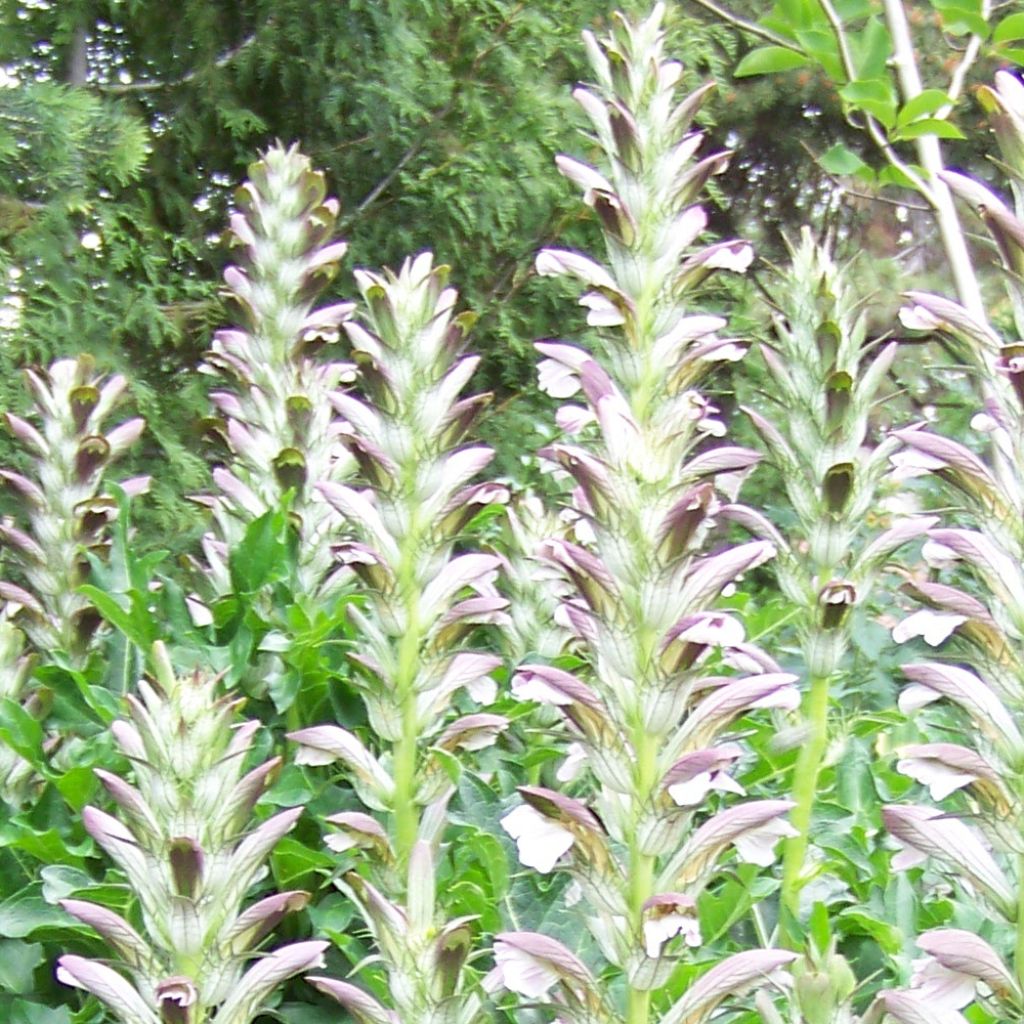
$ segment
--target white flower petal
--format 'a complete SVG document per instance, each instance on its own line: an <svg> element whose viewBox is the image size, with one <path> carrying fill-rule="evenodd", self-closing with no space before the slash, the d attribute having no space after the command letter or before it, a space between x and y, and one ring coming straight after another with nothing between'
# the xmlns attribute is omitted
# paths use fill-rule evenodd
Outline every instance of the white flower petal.
<svg viewBox="0 0 1024 1024"><path fill-rule="evenodd" d="M516 842L520 861L524 866L531 867L543 874L550 873L561 856L568 852L574 841L573 835L567 830L546 818L531 806L524 803L499 820L502 827Z"/></svg>

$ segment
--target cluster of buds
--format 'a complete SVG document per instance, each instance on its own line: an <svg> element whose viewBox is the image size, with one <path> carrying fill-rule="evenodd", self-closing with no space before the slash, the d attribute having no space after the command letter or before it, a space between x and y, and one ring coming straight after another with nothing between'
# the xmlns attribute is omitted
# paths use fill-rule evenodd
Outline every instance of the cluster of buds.
<svg viewBox="0 0 1024 1024"><path fill-rule="evenodd" d="M802 746L794 771L792 823L801 833L785 843L783 899L791 913L799 917L817 780L828 750L830 684L840 670L852 630L851 608L866 601L875 579L894 550L936 524L936 518L908 516L897 519L881 532L864 529L870 513L881 505L880 486L890 470L889 458L899 449L899 442L890 436L876 444L869 443L870 419L897 348L892 342L874 353L858 298L851 287L848 269L835 264L826 246L817 244L806 227L797 246L791 246L792 263L772 296L774 341L760 346L770 382L766 391L775 411L745 410L760 435L783 484L797 524L785 540L773 529L767 533L780 551L775 565L782 592L799 608L798 630L808 679L798 733ZM766 530L758 520L750 520L751 530Z"/></svg>
<svg viewBox="0 0 1024 1024"><path fill-rule="evenodd" d="M507 623L507 601L494 591L499 557L466 549L466 527L485 507L508 499L503 486L471 482L493 457L489 448L461 443L490 396L459 397L479 360L463 354L468 315L454 315L457 293L446 285L447 272L426 253L406 262L398 273L355 271L366 314L345 323L364 394L333 395L332 402L351 428L343 437L361 468L357 487L329 481L318 484L323 497L346 519L353 538L334 544L334 557L361 579L365 601L349 609L360 638L352 660L355 685L365 704L371 729L366 739L335 725L320 726L289 734L300 745L299 764L340 763L367 811L344 811L326 819L338 830L327 839L331 849L359 858L340 883L362 912L388 974L391 1007L386 1008L358 986L326 978L313 979L361 1022L416 1021L425 1024L471 1024L481 1012L482 995L464 966L472 944L472 920L447 918L436 891L435 870L454 784L450 769L455 755L489 746L508 725L501 715L466 710L467 700L493 701L496 687L490 675L501 659L466 646L477 625Z"/></svg>
<svg viewBox="0 0 1024 1024"><path fill-rule="evenodd" d="M576 674L542 662L521 665L511 683L514 695L557 707L577 745L572 770L559 770L559 781L579 777L587 795L581 799L541 785L520 787L522 802L501 819L524 864L543 873L562 867L570 873L585 904L587 924L608 964L598 985L591 970L566 946L542 933L515 931L496 936L496 980L526 1000L554 1001L561 1021L649 1021L655 992L670 984L687 949L703 944L696 901L725 856L767 866L779 838L791 834L788 800L752 800L721 809L721 794L744 792L734 776L744 749L722 735L751 708L795 708L795 680L746 639L742 622L714 606L725 586L773 556L773 544L762 540L710 550L710 534L718 522L754 515L733 501L740 478L759 458L747 449L707 444L725 432L716 410L695 387L717 361L741 359L743 347L719 335L724 319L691 312L691 292L717 268L743 271L753 258L749 244L732 240L693 249L707 219L696 199L711 175L725 169L728 153L693 160L703 136L690 128L707 88L676 101L681 66L664 57L661 4L648 19L635 24L616 14L607 39L584 35L597 87L575 91L606 157L607 173L563 155L557 164L600 217L608 252L604 263L572 250L548 249L537 255L537 273L575 277L588 288L580 300L599 336L595 353L564 343L539 342L541 388L558 399L582 393L585 404L565 404L556 417L568 437L540 453L573 481L571 501L578 524L573 541L559 534L542 543L537 552L571 587L558 609L575 653L588 664ZM659 1019L669 1022L702 1022L725 1000L762 983L796 954L763 948L727 958L681 992Z"/></svg>
<svg viewBox="0 0 1024 1024"><path fill-rule="evenodd" d="M766 396L777 406L777 415L768 417L753 409L746 410L777 468L799 527L786 545L775 531L770 535L780 549L776 567L783 593L803 610L801 629L805 660L811 677L830 677L838 670L848 643L848 622L852 606L863 602L879 570L896 547L922 533L937 521L911 517L898 522L877 538L864 537L864 521L879 504L879 485L890 470L889 458L900 444L890 437L873 446L868 441L871 415L897 349L891 342L872 355L864 317L845 268L836 265L826 247L815 243L809 229L804 227L799 245L791 248L792 264L773 296L774 343L760 346L771 384Z"/></svg>
<svg viewBox="0 0 1024 1024"><path fill-rule="evenodd" d="M5 412L6 425L31 458L32 469L28 475L8 469L0 469L0 479L15 496L24 510L23 522L0 518L0 537L16 580L0 580L0 697L21 702L30 714L41 718L46 706L41 692L29 692L33 658L60 652L75 665L86 661L99 620L98 613L78 589L89 577L88 555L104 551L107 525L118 513L118 502L103 491L103 471L136 441L145 427L142 419L136 417L108 430L103 425L124 396L127 381L120 374L105 380L96 374L90 357L57 360L47 371L25 371L34 400L34 422ZM28 764L10 749L0 746L0 800L20 806L32 791L35 777ZM127 494L138 494L148 488L148 476L123 481L121 485Z"/></svg>
<svg viewBox="0 0 1024 1024"><path fill-rule="evenodd" d="M569 634L569 624L558 612L561 601L572 592L559 571L545 562L540 556L544 544L555 536L567 537L578 525L572 514L560 516L549 510L537 494L527 492L515 495L506 510L507 542L502 548L508 552L502 560L502 589L509 599L509 620L502 633L505 649L512 664L518 664L529 656L552 660L562 652Z"/></svg>
<svg viewBox="0 0 1024 1024"><path fill-rule="evenodd" d="M245 772L246 756L260 727L256 721L234 723L241 701L216 694L218 679L199 674L177 678L162 646L155 645L153 682L139 681L139 697L127 696L131 720L117 721L111 727L118 745L132 764L136 785L101 769L96 773L121 811L122 821L91 805L83 810L85 829L127 877L139 928L107 907L76 899L61 900L64 910L97 932L114 954L120 969L70 953L59 958L57 975L65 983L93 993L124 1024L250 1024L266 998L283 980L321 964L327 942L294 942L252 962L255 950L286 913L304 907L309 894L297 890L272 894L241 910L247 892L265 874L264 859L301 816L301 808L285 809L253 827L252 809L281 764L278 757Z"/></svg>
<svg viewBox="0 0 1024 1024"><path fill-rule="evenodd" d="M249 179L237 193L238 211L231 217L231 235L246 254L242 266L230 266L225 272L226 290L241 314L242 326L216 332L205 369L225 375L234 384L233 390L213 391L210 396L222 419L216 424L232 455L228 466L216 468L213 475L221 494L197 499L213 509L218 533L205 536L203 546L213 587L219 594L231 589L226 553L240 538L246 525L268 511L280 509L290 492L290 511L298 532L298 579L304 593L325 595L339 582L337 577L328 579L331 564L330 545L342 526L340 517L315 488L318 481L338 481L348 476L355 464L338 436L344 427L336 418L329 400L341 383L352 379L353 366L340 360L316 360L316 351L339 340L341 323L352 313L352 303L339 303L315 309L314 302L335 274L347 245L331 240L339 208L337 200L326 197L324 178L298 150L274 147L249 169Z"/></svg>
<svg viewBox="0 0 1024 1024"><path fill-rule="evenodd" d="M887 829L902 847L892 864L901 869L929 862L987 904L992 912L992 944L967 931L948 927L926 932L916 940L924 953L908 989L883 993L878 1002L901 1024L924 1020L965 1021L960 1011L976 1001L998 1019L1019 1019L1024 1011L1024 903L1024 730L1024 663L1019 642L1024 630L1024 538L1020 525L1024 509L1024 403L1017 379L1017 341L1004 345L993 327L950 300L915 292L900 316L906 326L944 334L965 352L982 382L986 406L971 425L987 442L987 460L963 444L919 427L897 432L906 447L904 463L918 473L936 475L958 493L976 526L932 528L923 555L936 570L948 570L950 581L911 578L906 589L925 605L893 630L898 642L918 637L956 659L905 664L908 683L899 700L904 713L915 714L940 701L955 708L964 724L964 743L949 742L949 716L943 716L944 741L909 745L899 751L898 770L927 787L932 798L945 806L895 805L882 810ZM954 192L974 202L1004 255L1012 294L1017 291L1024 246L1024 224L991 191L962 175L945 175ZM996 90L984 90L988 103L997 110L996 129L1006 160L1018 176L1024 169L1024 88L1009 74L999 73ZM1012 969L1002 954L1014 949Z"/></svg>

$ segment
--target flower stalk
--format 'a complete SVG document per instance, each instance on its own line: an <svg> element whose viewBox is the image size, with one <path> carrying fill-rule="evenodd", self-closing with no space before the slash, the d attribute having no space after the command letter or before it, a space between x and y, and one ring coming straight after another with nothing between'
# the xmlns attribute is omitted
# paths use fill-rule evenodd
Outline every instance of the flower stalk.
<svg viewBox="0 0 1024 1024"><path fill-rule="evenodd" d="M8 555L16 579L0 580L0 697L16 701L33 718L44 717L48 703L45 691L32 685L32 669L37 659L49 660L60 651L74 667L83 667L95 648L95 635L101 617L79 588L88 580L90 556L103 555L107 545L107 526L118 514L118 502L104 490L104 471L137 441L145 427L142 418L132 418L108 430L105 423L123 399L127 383L122 375L105 378L97 374L91 357L56 360L47 370L26 370L26 380L33 397L33 414L29 420L8 412L4 414L7 427L31 458L31 470L26 474L0 468L0 480L23 508L22 519L0 518L0 542ZM38 777L29 762L5 745L0 745L0 801L21 808L38 789ZM129 496L142 493L148 488L149 476L123 480L120 485ZM51 737L44 749L51 752L58 742Z"/></svg>
<svg viewBox="0 0 1024 1024"><path fill-rule="evenodd" d="M921 1019L921 1006L937 1019L966 1020L960 1012L978 1000L997 1016L1016 1020L1024 1010L1024 741L1019 724L1024 713L1024 662L1018 650L1024 617L1024 537L1019 529L1024 505L1024 415L1016 341L1004 342L987 320L942 297L912 291L900 316L906 327L940 333L959 346L983 384L984 409L970 423L986 447L985 455L920 425L897 432L906 449L902 460L918 474L935 474L959 498L972 526L931 528L923 556L941 575L908 581L906 589L924 605L893 631L899 642L921 635L943 658L903 666L909 683L900 695L900 709L927 722L931 705L941 702L954 709L963 724L963 744L949 741L948 717L943 719L943 742L912 745L902 750L897 769L926 787L943 808L896 804L883 810L886 827L902 848L892 862L897 869L928 861L982 899L990 910L992 944L959 929L935 929L917 938L927 958L912 980L910 990L881 993L880 1002L898 1022ZM976 207L1002 255L1015 314L1021 319L1019 269L1024 263L1024 222L988 188L961 174L944 175L953 192ZM1024 166L1024 88L1001 72L993 89L983 89L984 101L994 115L996 136L1017 186ZM1013 953L1012 967L1005 963L998 949Z"/></svg>
<svg viewBox="0 0 1024 1024"><path fill-rule="evenodd" d="M544 249L536 260L539 275L574 277L586 289L580 300L598 339L591 351L561 342L539 342L541 388L560 400L581 394L584 404L565 404L556 416L568 436L539 453L575 484L569 502L577 527L572 535L556 533L538 546L538 554L561 575L566 589L555 617L570 626L569 649L587 663L577 675L551 664L521 664L512 682L513 695L556 707L584 757L583 799L543 786L520 786L522 802L501 819L524 864L545 873L564 866L583 893L589 927L609 967L623 981L621 1004L563 944L533 932L505 932L495 941L498 980L521 998L553 1001L562 1019L648 1024L687 947L702 945L696 899L728 851L757 864L770 864L777 839L790 833L787 801L755 800L721 809L718 793L744 793L730 773L743 752L737 744L715 742L734 720L754 707L794 707L794 680L745 639L741 622L713 606L725 587L775 554L770 541L712 548L712 532L718 523L757 515L732 500L741 478L758 460L753 451L708 443L726 433L713 405L695 388L717 362L741 359L745 347L719 335L724 319L692 312L692 293L715 269L744 270L753 258L749 244L737 241L695 246L707 218L696 200L710 177L727 166L728 153L696 158L702 136L691 125L707 89L676 100L681 67L664 56L661 6L636 24L616 14L607 38L584 37L597 86L574 92L592 124L605 164L601 170L564 155L556 161L600 219L608 254L603 262L572 250ZM724 959L659 1014L662 1022L703 1022L726 998L740 993L795 957L784 950L758 950Z"/></svg>
<svg viewBox="0 0 1024 1024"><path fill-rule="evenodd" d="M784 846L782 900L793 920L801 920L800 894L808 879L807 863L815 800L829 744L829 709L832 686L842 672L850 640L854 606L863 605L888 557L902 544L924 533L936 520L911 515L898 518L883 531L865 529L864 523L884 503L883 484L899 442L889 437L872 446L866 442L881 388L897 347L890 343L873 352L862 309L849 281L849 268L840 267L805 227L798 244L791 246L792 264L771 297L773 340L760 347L770 382L771 411L746 410L779 474L799 526L783 542L778 532L767 533L780 549L775 564L782 592L800 609L798 628L807 677L799 728L801 744L793 775L791 821L798 832Z"/></svg>
<svg viewBox="0 0 1024 1024"><path fill-rule="evenodd" d="M196 499L212 509L217 530L203 539L209 574L217 594L232 590L226 552L241 539L245 526L266 512L282 508L290 494L288 508L299 537L297 574L302 593L324 597L335 591L347 574L332 574L331 545L343 524L337 510L322 499L316 485L322 481L339 481L349 476L356 464L339 437L344 429L329 400L353 375L353 365L337 358L319 359L320 350L331 352L340 337L340 325L352 314L353 303L343 302L318 307L314 304L335 275L348 246L331 239L340 207L336 199L327 197L324 178L297 149L274 146L249 168L249 180L237 191L237 211L231 217L230 236L243 257L224 272L227 294L240 315L241 325L216 332L204 369L231 382L230 390L214 390L210 396L220 417L217 427L231 454L230 462L212 473L220 494Z"/></svg>
<svg viewBox="0 0 1024 1024"><path fill-rule="evenodd" d="M507 623L506 601L493 590L500 559L468 548L465 532L478 511L508 498L504 487L471 481L492 459L491 449L463 442L488 396L459 397L479 360L463 354L470 316L455 313L457 293L447 285L447 271L425 253L407 261L397 273L355 272L363 303L362 316L344 322L363 392L332 395L335 408L351 427L342 437L361 468L356 485L321 480L318 490L348 523L353 536L334 545L335 559L362 581L366 601L349 609L361 640L352 658L355 685L366 706L370 727L365 738L331 724L289 734L300 746L299 763L325 764L340 760L369 814L344 812L326 819L340 830L327 844L353 860L341 884L363 913L388 973L391 1007L387 1009L356 986L321 977L313 982L362 1021L392 1019L471 1024L482 1013L482 995L466 960L474 938L471 920L448 918L436 888L435 867L445 848L446 807L456 788L448 769L453 757L491 745L509 723L500 715L467 711L469 701L491 702L496 687L490 676L501 660L467 644L478 625Z"/></svg>

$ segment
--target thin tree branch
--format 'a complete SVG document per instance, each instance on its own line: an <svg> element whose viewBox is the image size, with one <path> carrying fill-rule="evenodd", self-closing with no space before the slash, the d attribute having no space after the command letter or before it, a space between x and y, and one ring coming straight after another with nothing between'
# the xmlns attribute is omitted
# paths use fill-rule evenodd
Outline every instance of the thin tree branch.
<svg viewBox="0 0 1024 1024"><path fill-rule="evenodd" d="M935 135L923 135L914 142L922 166L930 177L936 218L959 299L966 309L982 323L987 321L979 284L970 257L963 231L950 190L940 177L943 166L942 149ZM903 0L883 0L886 19L893 45L893 61L904 104L921 94L923 90Z"/></svg>
<svg viewBox="0 0 1024 1024"><path fill-rule="evenodd" d="M340 230L346 230L389 186L414 157L421 151L427 140L429 132L425 129L403 154L387 174L382 178L376 184L358 204L349 216L345 218L339 225ZM446 109L437 115L434 120L444 116L450 111Z"/></svg>
<svg viewBox="0 0 1024 1024"><path fill-rule="evenodd" d="M109 83L96 86L97 90L107 95L122 95L158 91L180 87L194 81L207 67L195 68L175 79L126 83ZM212 68L219 69L225 67L256 41L259 32L253 32L240 43L213 61Z"/></svg>
<svg viewBox="0 0 1024 1024"><path fill-rule="evenodd" d="M908 165L901 160L889 142L881 126L873 116L865 112L866 121L865 126L870 137L883 154L888 162L907 177L933 208L936 208L936 199L929 185ZM846 76L848 81L853 82L859 76L851 53L842 21L830 0L818 0L833 30Z"/></svg>
<svg viewBox="0 0 1024 1024"><path fill-rule="evenodd" d="M766 41L794 52L803 54L803 50L799 46L789 39L731 12L717 3L713 0L693 0L697 5L707 10L736 28Z"/></svg>
<svg viewBox="0 0 1024 1024"><path fill-rule="evenodd" d="M972 35L961 60L958 64L950 78L950 84L947 92L950 98L950 103L946 105L937 113L936 117L943 118L948 116L963 90L967 74L979 55L982 43L981 37L977 35ZM982 0L981 15L987 21L991 13L991 5L990 0Z"/></svg>
<svg viewBox="0 0 1024 1024"><path fill-rule="evenodd" d="M828 179L845 195L892 206L920 212L934 212L932 207L911 202L892 199L887 197L858 191L849 187L836 175L821 167L821 169ZM820 158L807 143L801 140L800 145L811 158L820 165Z"/></svg>
<svg viewBox="0 0 1024 1024"><path fill-rule="evenodd" d="M369 206L373 204L423 148L427 141L435 124L441 121L451 113L464 83L462 80L456 82L451 99L443 108L431 116L430 121L396 163L377 183L358 204L351 213L338 224L340 230L347 230ZM485 58L501 44L502 38L514 20L526 7L525 3L519 3L495 31L492 43L477 53L472 61L467 77L471 77L479 68Z"/></svg>

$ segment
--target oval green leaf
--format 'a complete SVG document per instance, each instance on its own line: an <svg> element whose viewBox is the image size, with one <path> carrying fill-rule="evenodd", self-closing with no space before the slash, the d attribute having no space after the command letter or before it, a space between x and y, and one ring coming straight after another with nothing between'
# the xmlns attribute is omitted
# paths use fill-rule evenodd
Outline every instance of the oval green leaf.
<svg viewBox="0 0 1024 1024"><path fill-rule="evenodd" d="M1024 39L1024 13L1015 13L1004 18L996 27L993 34L993 43L998 44Z"/></svg>
<svg viewBox="0 0 1024 1024"><path fill-rule="evenodd" d="M781 72L808 65L808 58L802 54L781 46L766 46L752 50L741 60L734 73L735 77L744 77Z"/></svg>

